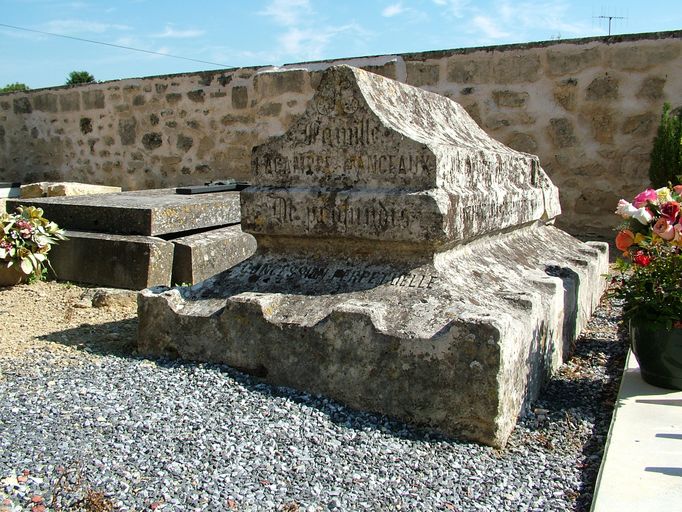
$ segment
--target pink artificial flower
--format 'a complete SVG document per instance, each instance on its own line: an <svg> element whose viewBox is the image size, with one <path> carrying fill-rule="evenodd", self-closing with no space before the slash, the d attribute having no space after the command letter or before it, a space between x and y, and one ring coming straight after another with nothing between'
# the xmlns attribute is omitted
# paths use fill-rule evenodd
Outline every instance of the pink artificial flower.
<svg viewBox="0 0 682 512"><path fill-rule="evenodd" d="M675 185L673 188L673 190L677 195L682 196L682 185Z"/></svg>
<svg viewBox="0 0 682 512"><path fill-rule="evenodd" d="M675 224L673 227L675 235L674 240L676 242L682 242L682 224Z"/></svg>
<svg viewBox="0 0 682 512"><path fill-rule="evenodd" d="M656 190L649 188L639 194L634 198L633 205L638 208L646 206L647 202L650 201L655 203L657 201L658 197Z"/></svg>
<svg viewBox="0 0 682 512"><path fill-rule="evenodd" d="M651 230L663 239L667 241L671 241L675 236L675 231L673 226L665 217L660 217Z"/></svg>

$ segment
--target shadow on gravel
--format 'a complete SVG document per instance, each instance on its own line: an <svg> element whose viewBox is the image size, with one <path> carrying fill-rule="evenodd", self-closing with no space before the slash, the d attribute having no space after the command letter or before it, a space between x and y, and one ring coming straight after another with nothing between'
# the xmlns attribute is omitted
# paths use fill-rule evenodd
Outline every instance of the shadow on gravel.
<svg viewBox="0 0 682 512"><path fill-rule="evenodd" d="M115 355L121 357L135 357L136 351L137 317L114 322L94 324L84 323L77 327L40 336L38 339L80 349L87 352L99 355Z"/></svg>
<svg viewBox="0 0 682 512"><path fill-rule="evenodd" d="M573 357L583 358L594 365L597 358L605 361L598 366L604 366L609 379L605 381L597 379L579 379L575 381L553 380L545 392L561 396L566 409L581 410L595 418L591 435L583 447L583 463L582 463L579 494L576 498L576 512L586 512L590 510L598 474L604 454L605 445L611 423L614 408L617 398L628 349L628 334L623 322L619 322L616 340L585 337L578 343ZM591 396L592 400L586 402Z"/></svg>

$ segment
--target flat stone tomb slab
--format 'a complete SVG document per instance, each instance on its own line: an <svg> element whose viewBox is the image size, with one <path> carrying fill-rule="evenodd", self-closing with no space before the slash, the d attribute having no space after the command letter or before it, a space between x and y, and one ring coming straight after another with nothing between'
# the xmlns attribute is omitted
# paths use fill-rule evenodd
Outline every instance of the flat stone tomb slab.
<svg viewBox="0 0 682 512"><path fill-rule="evenodd" d="M231 267L252 255L256 249L256 239L251 235L243 232L238 224L172 239L174 246L173 268L172 283L177 284L185 283L194 284L198 283Z"/></svg>
<svg viewBox="0 0 682 512"><path fill-rule="evenodd" d="M238 265L191 288L143 290L138 299L139 326L138 347L144 353L226 363L278 384L327 395L350 405L433 427L453 436L503 447L520 413L536 397L544 380L561 362L601 297L608 258L606 244L586 245L550 225L560 212L558 192L533 155L516 152L487 136L458 104L440 96L357 69L343 66L327 69L307 110L283 133L252 150L253 185L241 193L242 229L256 237L258 252Z"/></svg>
<svg viewBox="0 0 682 512"><path fill-rule="evenodd" d="M79 196L51 197L32 199L8 200L7 208L13 208L21 204L39 206L44 210L46 218L58 223L62 227L79 231L112 233L124 235L134 235L155 236L239 223L240 219L239 192L227 192L193 195L184 195L176 194L173 189L155 189L150 190Z"/></svg>
<svg viewBox="0 0 682 512"><path fill-rule="evenodd" d="M174 243L159 238L135 235L117 235L68 230L66 234L68 239L53 247L49 254L50 262L56 277L61 280L73 281L109 287L138 290L151 286L170 285L173 262Z"/></svg>

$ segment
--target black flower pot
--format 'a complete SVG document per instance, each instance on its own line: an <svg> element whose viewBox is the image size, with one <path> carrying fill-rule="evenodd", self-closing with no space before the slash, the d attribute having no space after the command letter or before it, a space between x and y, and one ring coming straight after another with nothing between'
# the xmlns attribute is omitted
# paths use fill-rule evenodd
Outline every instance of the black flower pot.
<svg viewBox="0 0 682 512"><path fill-rule="evenodd" d="M643 380L648 383L659 387L682 390L682 328L673 328L669 330L662 325L636 319L631 319L630 324L630 337L632 350L638 362Z"/></svg>

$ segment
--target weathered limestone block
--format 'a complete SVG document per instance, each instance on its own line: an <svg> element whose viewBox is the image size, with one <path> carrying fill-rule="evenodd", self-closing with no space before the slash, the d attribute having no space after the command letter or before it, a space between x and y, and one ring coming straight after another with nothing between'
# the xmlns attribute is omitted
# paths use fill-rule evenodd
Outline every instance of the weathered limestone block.
<svg viewBox="0 0 682 512"><path fill-rule="evenodd" d="M601 56L601 51L600 47L596 46L595 47L576 50L556 50L548 49L547 56L548 71L550 75L561 75L572 74L600 64Z"/></svg>
<svg viewBox="0 0 682 512"><path fill-rule="evenodd" d="M556 147L560 148L571 147L577 145L577 138L575 135L573 125L569 119L565 118L554 118L550 120L549 133Z"/></svg>
<svg viewBox="0 0 682 512"><path fill-rule="evenodd" d="M660 43L655 45L641 44L636 44L614 48L611 54L611 66L617 69L626 70L644 70L657 65L670 62L680 55L680 45L674 42L666 43Z"/></svg>
<svg viewBox="0 0 682 512"><path fill-rule="evenodd" d="M596 78L588 85L587 89L586 98L589 100L606 100L617 99L618 95L619 81L615 78L606 74L606 76Z"/></svg>
<svg viewBox="0 0 682 512"><path fill-rule="evenodd" d="M303 90L306 79L306 70L294 70L283 73L269 71L256 74L254 78L254 87L259 99L270 98L289 92L299 93L304 91Z"/></svg>
<svg viewBox="0 0 682 512"><path fill-rule="evenodd" d="M459 105L445 98L357 69L343 66L327 69L305 113L284 134L254 148L252 156L253 186L241 191L242 228L255 236L259 248L252 257L194 287L145 289L138 297L139 326L138 347L144 353L226 363L272 382L331 396L355 407L380 412L468 439L503 447L520 414L538 392L543 380L560 364L603 292L607 244L584 245L550 224L560 212L558 192L540 166L537 157L512 150L487 136Z"/></svg>
<svg viewBox="0 0 682 512"><path fill-rule="evenodd" d="M21 190L20 197L25 198L53 197L54 196L76 196L98 194L105 194L121 192L121 187L98 185L74 182L38 182L20 186Z"/></svg>
<svg viewBox="0 0 682 512"><path fill-rule="evenodd" d="M159 238L143 236L130 236L67 230L66 235L68 239L53 247L50 253L50 262L57 279L112 287L138 290L157 285L167 286L171 284L171 276L173 261L173 243Z"/></svg>
<svg viewBox="0 0 682 512"><path fill-rule="evenodd" d="M666 77L651 76L644 79L636 95L637 98L643 98L649 100L657 100L663 97L663 88L666 82Z"/></svg>
<svg viewBox="0 0 682 512"><path fill-rule="evenodd" d="M514 54L508 54L502 53L493 64L493 78L496 83L505 84L533 82L538 79L541 68L540 58L538 54L528 54L524 53Z"/></svg>
<svg viewBox="0 0 682 512"><path fill-rule="evenodd" d="M155 189L119 193L45 198L26 200L10 200L13 205L23 204L41 207L44 211L46 217L69 229L131 235L157 236L237 223L239 223L239 192L223 192L193 195L176 194L174 189Z"/></svg>
<svg viewBox="0 0 682 512"><path fill-rule="evenodd" d="M519 92L507 90L495 90L492 94L493 100L498 107L507 107L516 108L525 106L530 94L526 92Z"/></svg>
<svg viewBox="0 0 682 512"><path fill-rule="evenodd" d="M458 83L487 83L491 80L492 74L492 65L491 60L488 56L484 56L478 59L466 59L461 56L450 57L447 66L447 77L449 82Z"/></svg>
<svg viewBox="0 0 682 512"><path fill-rule="evenodd" d="M173 264L172 282L177 284L184 283L195 284L226 270L251 256L256 251L256 240L252 235L242 232L240 225L235 225L176 238L171 240L175 246Z"/></svg>
<svg viewBox="0 0 682 512"><path fill-rule="evenodd" d="M431 63L408 61L406 63L407 83L416 87L427 86L433 86L438 84L440 73L440 65L437 63Z"/></svg>

